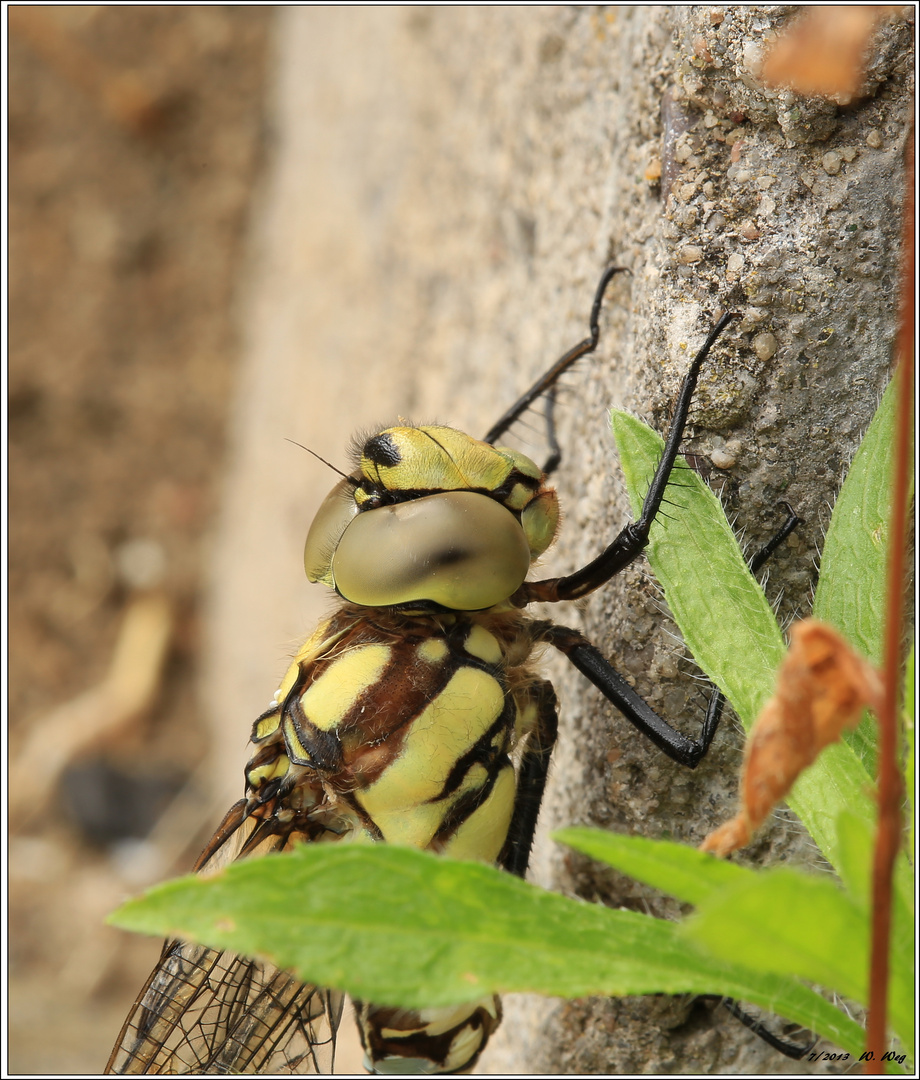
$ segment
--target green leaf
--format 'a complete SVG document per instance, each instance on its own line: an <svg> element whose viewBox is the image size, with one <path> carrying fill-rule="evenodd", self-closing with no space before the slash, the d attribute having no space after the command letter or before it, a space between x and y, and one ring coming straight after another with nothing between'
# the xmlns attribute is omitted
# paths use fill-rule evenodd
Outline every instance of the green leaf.
<svg viewBox="0 0 920 1080"><path fill-rule="evenodd" d="M851 810L846 810L839 817L836 828L838 838L839 872L846 889L846 896L867 920L871 909L872 874L877 824L875 815L867 818ZM912 991L915 926L913 899L913 878L906 857L902 854L897 859L893 878L891 955L893 972L901 971L900 980Z"/></svg>
<svg viewBox="0 0 920 1080"><path fill-rule="evenodd" d="M876 666L882 663L883 633L888 553L890 546L889 524L891 516L892 448L896 403L896 385L891 382L853 460L836 502L825 540L813 610L814 616L831 624Z"/></svg>
<svg viewBox="0 0 920 1080"><path fill-rule="evenodd" d="M631 836L584 827L570 827L553 833L553 838L644 883L687 903L698 904L717 890L753 875L753 871L685 845L638 836Z"/></svg>
<svg viewBox="0 0 920 1080"><path fill-rule="evenodd" d="M680 936L677 925L632 912L611 910L549 893L483 864L460 863L397 846L330 845L301 846L291 853L235 864L211 878L189 877L162 885L119 909L109 921L140 932L173 935L259 957L293 971L303 980L342 989L367 1000L410 1007L431 1007L475 999L493 992L531 992L568 996L664 993L722 993L774 1010L856 1052L862 1030L828 1002L798 982L709 957Z"/></svg>
<svg viewBox="0 0 920 1080"><path fill-rule="evenodd" d="M915 744L915 649L912 645L908 654L904 682L902 710L902 721L904 733L904 770L908 803L907 807L909 850L915 852L915 821L916 817Z"/></svg>
<svg viewBox="0 0 920 1080"><path fill-rule="evenodd" d="M838 871L842 862L836 824L843 811L849 810L869 821L874 821L876 805L872 795L874 788L872 780L855 751L844 741L827 746L812 765L801 773L785 801L801 820L825 856Z"/></svg>
<svg viewBox="0 0 920 1080"><path fill-rule="evenodd" d="M891 542L890 531L893 460L892 450L896 415L896 383L892 380L854 458L835 505L826 536L813 611L814 615L835 627L877 667L882 663L888 556ZM863 760L869 775L875 775L876 722L867 714L856 730L845 735L846 740Z"/></svg>
<svg viewBox="0 0 920 1080"><path fill-rule="evenodd" d="M686 642L698 664L727 697L748 730L774 688L776 670L785 653L783 639L763 591L751 575L719 501L694 471L681 469L680 485L674 498L680 504L668 518L657 518L651 533L647 556ZM833 866L838 864L836 820L845 808L872 817L871 778L856 753L846 744L839 743L827 748L812 767L801 775L787 801ZM614 410L613 426L631 503L637 515L664 445L660 437L635 418Z"/></svg>
<svg viewBox="0 0 920 1080"><path fill-rule="evenodd" d="M703 902L695 915L683 924L685 935L718 956L765 971L802 977L863 1004L868 1004L869 936L868 913L830 879L785 868L772 868L720 891ZM913 956L892 952L889 991L889 1020L905 1046L913 1046Z"/></svg>
<svg viewBox="0 0 920 1080"><path fill-rule="evenodd" d="M871 904L871 879L875 834L875 822L873 818L866 818L850 810L845 810L839 817L837 823L840 856L839 873L848 895L861 911L868 912Z"/></svg>
<svg viewBox="0 0 920 1080"><path fill-rule="evenodd" d="M715 955L753 969L808 978L864 1002L868 952L870 879L874 834L872 822L847 811L838 825L844 857L844 878L854 891L842 892L831 880L789 869L752 871L669 841L658 841L583 828L570 828L555 834L555 838L649 885L698 906L700 914L690 917L688 933ZM901 1023L898 1035L912 1051L911 1032L902 1022L913 1013L913 920L910 896L895 892L891 992Z"/></svg>
<svg viewBox="0 0 920 1080"><path fill-rule="evenodd" d="M673 488L674 509L655 519L646 553L686 642L700 666L729 699L747 730L772 692L775 672L785 652L784 641L764 593L750 572L717 497L682 459L678 459L680 485ZM639 514L646 489L661 456L664 443L656 433L626 412L613 410L612 423L634 516Z"/></svg>

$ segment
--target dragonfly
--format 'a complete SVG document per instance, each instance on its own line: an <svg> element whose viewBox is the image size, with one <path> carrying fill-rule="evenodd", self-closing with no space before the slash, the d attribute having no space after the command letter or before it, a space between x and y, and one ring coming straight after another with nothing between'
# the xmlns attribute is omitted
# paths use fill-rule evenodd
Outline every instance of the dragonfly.
<svg viewBox="0 0 920 1080"><path fill-rule="evenodd" d="M642 733L676 763L693 768L703 759L718 729L724 698L714 690L697 738L689 737L656 714L598 650L577 630L526 614L528 604L576 601L600 588L642 554L674 470L699 376L709 351L735 316L729 311L716 322L683 377L662 455L637 520L626 525L591 563L565 576L528 581L533 563L552 545L559 523L559 499L547 480L560 459L553 412L559 377L599 345L601 305L610 282L623 267L605 268L590 306L589 336L565 353L479 440L450 427L401 423L363 440L353 465L321 504L307 535L304 560L307 577L336 591L340 604L299 649L268 709L254 721L244 797L231 808L195 866L207 874L237 859L266 856L301 843L386 842L492 863L519 877L525 875L557 729L557 701L552 685L535 670L530 657L539 645L555 646ZM331 1073L344 996L252 959L178 940L169 941L122 1028L106 1070L115 1073ZM501 1019L500 998L490 995L459 1006L414 1010L353 1002L368 1072L447 1074L472 1068ZM544 395L550 456L543 466L498 441ZM752 564L754 569L799 522L792 515Z"/></svg>

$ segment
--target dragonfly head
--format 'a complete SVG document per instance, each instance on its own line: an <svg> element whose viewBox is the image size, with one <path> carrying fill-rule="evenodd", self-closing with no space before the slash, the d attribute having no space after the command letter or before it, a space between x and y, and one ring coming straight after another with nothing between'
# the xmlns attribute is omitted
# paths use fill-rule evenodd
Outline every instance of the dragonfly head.
<svg viewBox="0 0 920 1080"><path fill-rule="evenodd" d="M506 601L522 584L532 564L552 543L559 519L556 493L545 485L541 470L526 456L510 449L494 447L445 426L389 427L362 442L356 469L329 493L311 525L304 550L307 578L327 584L353 603L378 607L420 603L446 610L481 610Z"/></svg>

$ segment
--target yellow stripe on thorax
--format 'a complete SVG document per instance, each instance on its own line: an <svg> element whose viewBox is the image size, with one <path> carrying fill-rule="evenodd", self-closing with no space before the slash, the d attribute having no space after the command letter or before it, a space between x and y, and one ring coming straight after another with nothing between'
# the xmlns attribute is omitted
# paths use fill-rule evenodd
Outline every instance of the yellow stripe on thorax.
<svg viewBox="0 0 920 1080"><path fill-rule="evenodd" d="M463 648L468 654L491 664L499 664L502 659L501 647L497 638L482 626L475 623L471 628L463 644Z"/></svg>
<svg viewBox="0 0 920 1080"><path fill-rule="evenodd" d="M488 798L471 813L444 845L443 852L453 858L496 862L506 841L513 811L517 785L513 766L509 763L499 772Z"/></svg>
<svg viewBox="0 0 920 1080"><path fill-rule="evenodd" d="M276 700L283 701L300 677L301 672L304 666L314 662L327 652L339 641L343 638L350 628L346 626L334 634L329 634L330 619L321 624L311 636L301 646L287 670L276 694Z"/></svg>
<svg viewBox="0 0 920 1080"><path fill-rule="evenodd" d="M435 803L458 759L474 746L500 715L504 706L504 695L501 685L488 673L472 667L463 667L455 673L443 690L410 725L400 755L374 783L358 793L358 799L387 841L424 848L430 843L451 803Z"/></svg>
<svg viewBox="0 0 920 1080"><path fill-rule="evenodd" d="M376 682L392 655L390 645L372 644L358 647L342 655L311 684L301 699L304 712L310 723L319 730L330 731L338 725L359 696Z"/></svg>

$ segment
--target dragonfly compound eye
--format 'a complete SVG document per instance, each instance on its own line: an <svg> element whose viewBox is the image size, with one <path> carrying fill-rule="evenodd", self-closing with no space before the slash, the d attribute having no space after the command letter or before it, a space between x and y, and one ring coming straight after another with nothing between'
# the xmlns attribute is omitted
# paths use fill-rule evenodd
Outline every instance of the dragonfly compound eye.
<svg viewBox="0 0 920 1080"><path fill-rule="evenodd" d="M498 604L512 595L523 582L530 567L530 552L526 536L516 517L500 503L480 493L453 490L362 512L345 529L331 561L335 588L346 599L366 606L386 606L426 600L453 610L479 610Z"/></svg>
<svg viewBox="0 0 920 1080"><path fill-rule="evenodd" d="M305 542L304 559L306 574L310 582L319 582L334 588L331 565L333 555L345 530L359 511L354 496L355 484L350 476L340 481L325 498L312 522Z"/></svg>

